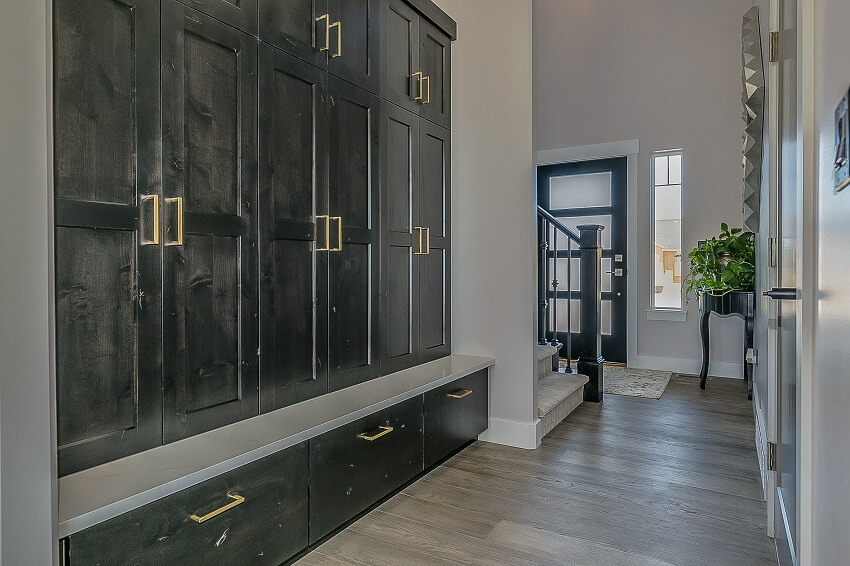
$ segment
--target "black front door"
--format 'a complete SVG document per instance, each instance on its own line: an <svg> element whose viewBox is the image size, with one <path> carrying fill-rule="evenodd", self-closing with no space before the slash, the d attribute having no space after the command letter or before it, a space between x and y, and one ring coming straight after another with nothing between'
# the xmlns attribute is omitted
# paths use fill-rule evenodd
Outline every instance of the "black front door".
<svg viewBox="0 0 850 566"><path fill-rule="evenodd" d="M577 234L579 225L598 224L604 227L602 234L602 305L601 309L602 355L606 361L625 363L627 358L627 160L623 157L590 161L542 166L538 168L538 204ZM579 334L581 327L579 301L581 297L580 284L580 263L578 245L574 243L570 252L564 235L558 234L558 253L551 245L550 260L550 272L558 274L559 285L556 292L549 281L548 293L550 316L557 316L558 320L549 322L553 329L557 321L558 340L566 345L568 333L572 333L573 353L577 352ZM550 242L556 237L550 233Z"/></svg>

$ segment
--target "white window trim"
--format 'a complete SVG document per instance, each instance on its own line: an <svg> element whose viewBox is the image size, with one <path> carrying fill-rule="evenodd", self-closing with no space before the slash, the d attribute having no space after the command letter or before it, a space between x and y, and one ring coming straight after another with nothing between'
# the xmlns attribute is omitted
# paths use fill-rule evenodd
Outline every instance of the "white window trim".
<svg viewBox="0 0 850 566"><path fill-rule="evenodd" d="M649 290L649 302L650 308L646 310L647 320L674 321L684 322L687 318L687 310L684 304L679 308L655 307L655 252L654 248L655 244L655 157L682 155L680 214L683 226L684 222L683 216L685 196L685 185L686 181L684 152L682 148L673 149L653 152L650 158L650 219L649 226L650 236L649 257L652 268ZM683 278L684 276L684 256L682 262Z"/></svg>

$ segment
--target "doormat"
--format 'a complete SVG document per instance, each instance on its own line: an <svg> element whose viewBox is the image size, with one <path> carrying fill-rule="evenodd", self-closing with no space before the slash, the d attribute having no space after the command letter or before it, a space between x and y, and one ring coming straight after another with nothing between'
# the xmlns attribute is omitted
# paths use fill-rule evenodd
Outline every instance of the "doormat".
<svg viewBox="0 0 850 566"><path fill-rule="evenodd" d="M656 399L661 398L672 376L672 372L666 371L629 368L621 366L605 364L603 372L604 393L609 394ZM566 367L566 361L561 359L562 367Z"/></svg>

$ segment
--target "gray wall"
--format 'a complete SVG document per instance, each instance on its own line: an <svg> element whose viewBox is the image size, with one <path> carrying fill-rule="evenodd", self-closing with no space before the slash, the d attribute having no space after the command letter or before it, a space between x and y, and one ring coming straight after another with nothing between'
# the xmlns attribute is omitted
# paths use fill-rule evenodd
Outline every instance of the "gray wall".
<svg viewBox="0 0 850 566"><path fill-rule="evenodd" d="M832 121L836 106L850 84L850 44L846 38L850 18L850 3L845 0L818 0L815 25L816 59L815 101L819 152L818 224L817 237L819 250L817 319L815 333L815 364L812 388L813 447L812 550L814 554L813 565L846 564L850 553L850 539L847 535L850 518L850 452L847 448L850 435L850 297L848 286L850 273L850 188L838 194L833 193L832 169L834 127Z"/></svg>
<svg viewBox="0 0 850 566"><path fill-rule="evenodd" d="M0 254L0 457L0 515L2 554L0 562L8 566L44 566L53 563L53 505L55 490L53 453L49 347L51 342L49 332L49 241L48 140L47 3L43 0L29 0L8 5L0 22L0 65L4 75L0 87Z"/></svg>
<svg viewBox="0 0 850 566"><path fill-rule="evenodd" d="M742 222L741 113L741 25L743 13L752 5L752 0L593 0L537 0L535 63L535 141L538 150L580 146L640 138L637 178L637 219L638 273L637 297L630 297L637 317L637 354L646 358L679 359L682 369L696 370L701 356L696 301L690 301L688 322L647 321L651 290L650 157L653 151L684 147L686 163L683 231L685 254L701 240L718 232L721 221L740 226ZM730 375L740 375L742 325L738 320L715 321L713 360L737 364L720 364Z"/></svg>
<svg viewBox="0 0 850 566"><path fill-rule="evenodd" d="M532 0L437 0L438 4L458 22L458 41L453 44L453 195L453 348L458 352L495 356L496 361L491 384L491 427L487 440L527 446L536 445L536 411L534 346L535 340L535 214L533 193L532 102Z"/></svg>

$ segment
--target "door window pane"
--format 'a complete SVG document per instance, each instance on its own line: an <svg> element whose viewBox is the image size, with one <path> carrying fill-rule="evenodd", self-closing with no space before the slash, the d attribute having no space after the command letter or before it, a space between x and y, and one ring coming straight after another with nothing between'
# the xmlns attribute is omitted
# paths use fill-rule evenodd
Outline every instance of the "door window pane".
<svg viewBox="0 0 850 566"><path fill-rule="evenodd" d="M611 172L596 173L554 177L550 178L550 210L605 206L611 206Z"/></svg>

